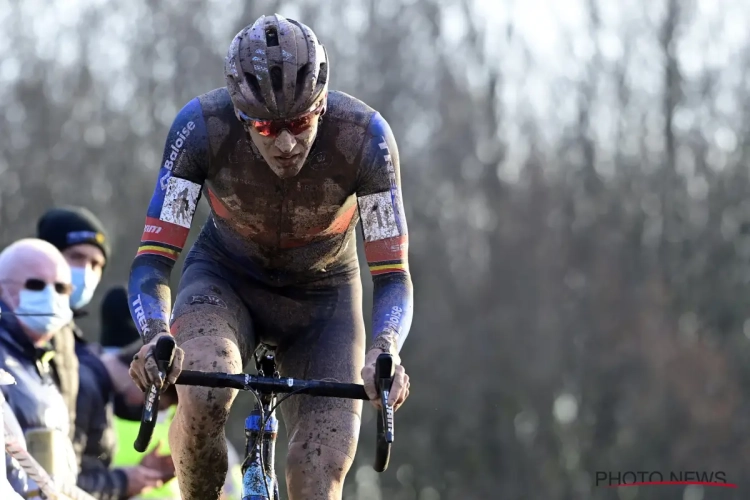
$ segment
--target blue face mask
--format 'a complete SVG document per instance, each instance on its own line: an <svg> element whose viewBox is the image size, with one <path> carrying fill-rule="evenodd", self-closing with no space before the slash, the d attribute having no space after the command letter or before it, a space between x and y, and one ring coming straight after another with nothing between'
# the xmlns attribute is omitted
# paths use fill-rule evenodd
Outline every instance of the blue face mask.
<svg viewBox="0 0 750 500"><path fill-rule="evenodd" d="M94 271L88 266L86 267L71 267L72 283L74 287L73 293L70 297L70 307L73 309L79 309L89 304L99 283L99 279Z"/></svg>
<svg viewBox="0 0 750 500"><path fill-rule="evenodd" d="M53 285L47 285L43 290L37 291L24 289L20 291L18 307L14 311L17 315L19 321L29 329L41 335L57 332L71 321L73 315L69 305L69 298L56 292Z"/></svg>

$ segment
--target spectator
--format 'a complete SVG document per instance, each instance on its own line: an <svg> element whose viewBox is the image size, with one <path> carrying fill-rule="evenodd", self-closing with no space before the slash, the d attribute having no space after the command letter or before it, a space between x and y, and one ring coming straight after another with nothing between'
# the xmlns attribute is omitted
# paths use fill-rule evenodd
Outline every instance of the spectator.
<svg viewBox="0 0 750 500"><path fill-rule="evenodd" d="M63 207L48 210L39 220L37 224L37 234L38 238L45 240L57 247L70 265L74 290L70 298L70 307L75 311L81 311L83 307L89 304L100 282L110 251L108 240L102 224L94 214L84 207Z"/></svg>
<svg viewBox="0 0 750 500"><path fill-rule="evenodd" d="M74 317L79 317L85 314L81 309L89 303L99 283L110 252L108 239L101 223L95 215L84 207L64 207L49 209L37 222L37 237L54 245L62 254L70 266L72 283L74 288L69 300L70 306L74 313ZM84 337L72 320L69 325L55 336L53 343L57 355L51 364L56 382L65 400L68 409L70 422L74 423L76 418L77 396L79 388L79 371L78 360L75 354L75 339ZM77 458L81 459L81 446L75 442L75 426L71 424L70 437L74 442Z"/></svg>
<svg viewBox="0 0 750 500"><path fill-rule="evenodd" d="M76 471L75 458L69 437L71 424L65 401L54 379L50 363L56 354L50 341L67 327L73 316L68 302L73 289L70 268L58 250L47 242L37 239L23 239L12 244L0 253L0 359L0 368L8 372L16 381L16 385L4 385L0 387L22 431L27 435L31 432L47 431L56 443L63 444L63 450L54 449L54 456L63 457L62 463L69 469L63 472L75 478Z"/></svg>

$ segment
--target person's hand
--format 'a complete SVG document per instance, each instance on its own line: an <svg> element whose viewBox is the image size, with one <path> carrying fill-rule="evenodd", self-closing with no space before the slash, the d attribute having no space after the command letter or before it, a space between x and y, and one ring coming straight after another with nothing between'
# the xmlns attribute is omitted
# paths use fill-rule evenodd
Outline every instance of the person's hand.
<svg viewBox="0 0 750 500"><path fill-rule="evenodd" d="M144 345L134 357L131 363L129 373L133 380L144 393L152 383L158 388L163 391L169 385L175 383L182 369L182 365L184 357L184 351L178 346L175 347L173 362L170 371L166 376L166 380L161 379L159 371L154 355L154 350L157 342L160 337L168 334L165 333L156 337L150 342Z"/></svg>
<svg viewBox="0 0 750 500"><path fill-rule="evenodd" d="M396 363L393 381L391 389L387 403L393 406L395 412L404 402L409 394L409 389L410 385L409 378L400 362L400 357L396 354L392 354L394 363ZM365 390L371 402L376 408L380 408L381 404L375 381L375 366L377 358L383 351L377 348L372 348L367 353L365 359L365 364L361 372L364 383Z"/></svg>
<svg viewBox="0 0 750 500"><path fill-rule="evenodd" d="M154 488L160 488L163 484L162 476L160 471L151 469L138 465L139 466L127 467L122 469L127 478L127 497L129 498L149 491Z"/></svg>
<svg viewBox="0 0 750 500"><path fill-rule="evenodd" d="M171 479L175 476L175 469L173 461L170 455L163 456L158 454L161 448L161 441L159 441L156 446L151 452L144 456L140 463L141 466L161 472L161 479L165 482Z"/></svg>

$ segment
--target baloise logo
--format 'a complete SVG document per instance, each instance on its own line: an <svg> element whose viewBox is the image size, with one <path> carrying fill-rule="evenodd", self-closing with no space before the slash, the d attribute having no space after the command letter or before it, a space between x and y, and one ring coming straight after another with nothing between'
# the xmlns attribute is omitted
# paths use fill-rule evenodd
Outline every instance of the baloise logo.
<svg viewBox="0 0 750 500"><path fill-rule="evenodd" d="M172 171L174 164L178 159L187 138L195 128L195 124L193 121L189 121L178 133L177 137L170 147L171 151L169 156L162 167Z"/></svg>
<svg viewBox="0 0 750 500"><path fill-rule="evenodd" d="M393 328L394 330L398 330L400 323L402 317L403 309L397 306L393 306L391 310L390 314L387 315L387 324Z"/></svg>

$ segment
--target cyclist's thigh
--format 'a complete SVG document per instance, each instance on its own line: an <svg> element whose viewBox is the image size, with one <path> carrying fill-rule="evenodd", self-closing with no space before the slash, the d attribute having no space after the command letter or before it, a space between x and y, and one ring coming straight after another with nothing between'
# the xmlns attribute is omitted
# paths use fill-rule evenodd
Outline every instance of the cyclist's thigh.
<svg viewBox="0 0 750 500"><path fill-rule="evenodd" d="M305 298L297 303L298 314L309 319L303 321L306 327L305 332L297 332L296 338L286 337L277 348L280 375L286 377L329 380L350 383L361 382L360 374L364 361L365 329L361 306L362 290L358 275L354 280L334 288L304 291ZM299 395L292 397L280 406L290 442L312 442L325 445L353 457L356 451L362 405L362 401Z"/></svg>
<svg viewBox="0 0 750 500"><path fill-rule="evenodd" d="M245 306L236 293L232 284L233 276L219 263L199 251L192 250L186 259L174 307L171 330L177 342L185 351L186 358L183 365L185 369L212 371L225 371L236 372L241 371L253 346L251 318Z"/></svg>

